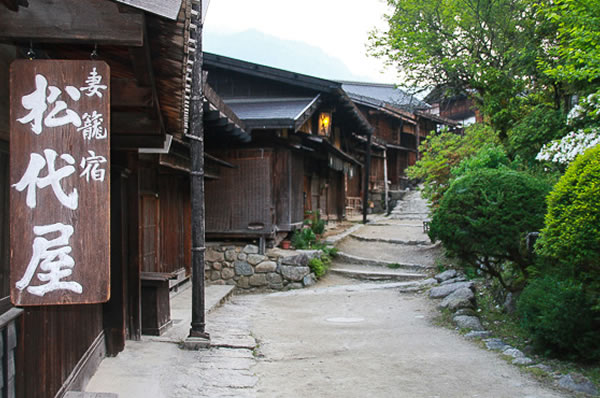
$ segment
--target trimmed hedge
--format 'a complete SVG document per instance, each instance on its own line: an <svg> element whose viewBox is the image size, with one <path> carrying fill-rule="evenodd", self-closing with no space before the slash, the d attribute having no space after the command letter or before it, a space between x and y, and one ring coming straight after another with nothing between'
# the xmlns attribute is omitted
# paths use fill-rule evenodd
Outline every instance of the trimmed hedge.
<svg viewBox="0 0 600 398"><path fill-rule="evenodd" d="M596 296L596 305L600 308L600 152L600 145L589 150L574 161L552 191L548 198L548 212L545 219L545 225L536 244L536 251L544 260L547 266L556 266L555 272L559 272L567 277L583 282L585 288Z"/></svg>
<svg viewBox="0 0 600 398"><path fill-rule="evenodd" d="M509 288L501 276L505 262L510 261L517 265L517 270L524 274L531 261L522 249L522 240L527 232L537 231L542 227L546 208L544 200L550 188L548 184L530 175L525 173L502 168L477 170L469 172L453 181L450 187L441 200L439 208L435 211L431 222L429 235L432 240L441 240L449 253L472 265L477 265L485 272L499 279L505 287Z"/></svg>
<svg viewBox="0 0 600 398"><path fill-rule="evenodd" d="M547 275L530 282L519 297L517 304L517 312L519 316L521 325L530 332L535 347L544 353L562 357L592 360L600 358L600 332L598 328L598 313L592 310L592 298L586 293L582 283L569 279L563 279L553 275Z"/></svg>

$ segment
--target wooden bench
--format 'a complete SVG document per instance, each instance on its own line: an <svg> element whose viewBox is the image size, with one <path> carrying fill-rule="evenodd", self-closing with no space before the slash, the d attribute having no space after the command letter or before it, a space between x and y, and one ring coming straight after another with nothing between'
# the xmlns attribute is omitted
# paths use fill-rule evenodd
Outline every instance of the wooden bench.
<svg viewBox="0 0 600 398"><path fill-rule="evenodd" d="M142 298L142 334L158 336L162 334L166 329L173 325L170 316L170 281L178 277L173 273L141 272Z"/></svg>

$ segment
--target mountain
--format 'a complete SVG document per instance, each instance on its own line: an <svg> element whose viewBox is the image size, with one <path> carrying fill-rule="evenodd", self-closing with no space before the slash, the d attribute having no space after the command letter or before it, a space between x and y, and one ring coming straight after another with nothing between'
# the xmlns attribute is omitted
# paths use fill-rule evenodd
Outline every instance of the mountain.
<svg viewBox="0 0 600 398"><path fill-rule="evenodd" d="M205 51L260 64L331 80L345 80L360 81L371 80L367 77L359 76L352 73L342 60L329 55L320 48L296 41L285 40L253 30L230 34L215 33L205 30L203 34L203 45Z"/></svg>

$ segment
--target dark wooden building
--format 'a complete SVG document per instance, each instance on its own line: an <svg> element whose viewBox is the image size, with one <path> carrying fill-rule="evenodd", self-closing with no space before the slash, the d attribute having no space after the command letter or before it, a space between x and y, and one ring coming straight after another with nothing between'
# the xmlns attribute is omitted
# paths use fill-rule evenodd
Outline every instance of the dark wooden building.
<svg viewBox="0 0 600 398"><path fill-rule="evenodd" d="M429 112L438 116L455 121L462 128L466 127L474 123L479 123L483 121L482 115L477 108L473 100L468 93L458 93L445 86L437 86L429 93L425 99L432 107Z"/></svg>
<svg viewBox="0 0 600 398"><path fill-rule="evenodd" d="M371 127L346 94L339 83L217 55L204 53L204 67L208 74L207 81L252 132L252 141L244 145L222 145L222 141L207 139L207 152L227 161L233 168L223 169L221 174L206 184L206 219L207 237L220 238L251 238L272 239L283 236L301 225L307 211L319 211L322 217L331 220L343 219L345 211L346 186L350 180L359 186L361 164L353 154L356 140L352 135L363 136L370 134Z"/></svg>
<svg viewBox="0 0 600 398"><path fill-rule="evenodd" d="M407 182L405 171L407 167L414 164L419 156L418 147L431 131L437 131L440 125L446 125L455 126L455 122L430 113L430 105L420 100L391 84L384 84L353 82L343 82L343 88L374 128L374 155L371 162L370 183L369 189L377 191L384 191L386 178L389 183L389 189L393 190L405 188Z"/></svg>
<svg viewBox="0 0 600 398"><path fill-rule="evenodd" d="M192 31L201 27L192 23L192 13L198 12L199 2L188 0L151 1L69 0L2 0L0 6L0 206L2 213L0 227L0 357L0 397L62 397L68 390L81 390L104 355L115 355L123 349L127 339L139 340L144 328L159 333L168 319L168 314L146 326L156 315L145 300L143 286L161 280L166 288L187 278L190 272L191 235L190 218L190 150L188 132L191 72L198 46L190 37ZM49 306L14 308L9 301L9 252L8 193L14 181L9 181L9 66L13 60L24 58L74 60L98 59L110 66L110 171L111 175L110 218L111 231L110 242L99 240L97 245L110 245L110 301L104 304ZM206 134L233 142L248 140L243 124L207 85L204 101ZM224 167L220 159L209 158L206 164ZM165 308L164 300L158 304Z"/></svg>

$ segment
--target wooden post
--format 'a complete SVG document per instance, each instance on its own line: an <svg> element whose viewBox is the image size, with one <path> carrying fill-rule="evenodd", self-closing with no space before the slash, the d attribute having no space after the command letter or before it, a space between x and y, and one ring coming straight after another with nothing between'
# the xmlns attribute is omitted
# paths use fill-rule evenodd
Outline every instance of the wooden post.
<svg viewBox="0 0 600 398"><path fill-rule="evenodd" d="M189 336L184 345L189 349L196 349L210 346L209 334L205 330L205 211L204 178L204 142L203 119L202 68L202 1L198 0L195 11L192 15L192 24L197 27L192 35L196 44L195 58L192 70L192 84L190 106L190 140L192 169L190 173L191 179L192 249L192 318Z"/></svg>
<svg viewBox="0 0 600 398"><path fill-rule="evenodd" d="M364 167L365 171L364 183L363 198L363 224L367 224L367 216L369 183L370 177L371 150L371 143L372 133L369 133L367 137L366 159Z"/></svg>
<svg viewBox="0 0 600 398"><path fill-rule="evenodd" d="M418 161L420 157L420 133L420 119L421 118L417 117L416 122L416 142L417 150L416 161Z"/></svg>
<svg viewBox="0 0 600 398"><path fill-rule="evenodd" d="M388 178L387 157L387 148L384 148L383 154L385 155L383 156L384 162L384 184L385 206L386 214L390 213L388 195L389 191L388 186Z"/></svg>

